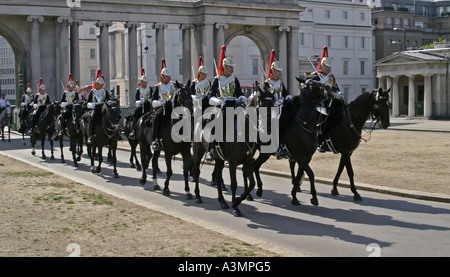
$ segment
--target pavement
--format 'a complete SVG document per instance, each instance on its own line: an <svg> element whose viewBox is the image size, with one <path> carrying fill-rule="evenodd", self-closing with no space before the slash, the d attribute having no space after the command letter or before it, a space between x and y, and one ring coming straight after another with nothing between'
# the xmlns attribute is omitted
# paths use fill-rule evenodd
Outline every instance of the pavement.
<svg viewBox="0 0 450 277"><path fill-rule="evenodd" d="M432 132L439 132L450 133L450 120L430 120L423 118L419 118L397 117L390 117L390 125L389 129L392 130L415 131Z"/></svg>

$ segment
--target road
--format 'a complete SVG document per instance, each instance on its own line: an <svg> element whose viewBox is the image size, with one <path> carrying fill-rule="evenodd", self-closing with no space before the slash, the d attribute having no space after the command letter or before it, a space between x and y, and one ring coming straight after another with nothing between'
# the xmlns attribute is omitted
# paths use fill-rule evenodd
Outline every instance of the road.
<svg viewBox="0 0 450 277"><path fill-rule="evenodd" d="M162 191L153 191L153 184L149 182L143 186L139 184L140 172L128 167L129 151L118 151L118 171L120 178L116 179L112 178L112 166L105 163L101 175L90 174L89 160L85 154L78 168L73 168L67 145L65 151L66 163L61 163L59 147L55 147L55 160L41 159L39 149L36 156L32 156L29 142L24 146L20 137L12 133L12 143L0 142L0 151L4 154L64 176L75 181L154 210L168 214L262 247L283 255L294 256L305 255L319 257L363 257L371 255L403 257L412 256L450 256L450 204L405 198L361 190L363 202L354 202L350 190L341 187L339 196L331 196L329 185L317 183L316 187L320 206L312 206L310 202L309 183L305 183L298 197L302 205L293 207L290 203L291 180L264 175L264 193L262 199L253 194L255 201L244 201L239 208L245 217L239 218L234 217L231 209L222 210L217 200L217 189L207 185L211 175L212 167L203 164L201 176L201 193L204 203L198 204L191 200L185 199L183 178L180 161L174 161L174 175L170 185L171 197L163 196ZM165 164L161 158L160 165L162 172L159 179L160 186L164 181ZM228 169L223 172L225 181L229 185ZM231 193L227 191L224 197L230 205ZM46 154L50 157L49 146L46 142ZM239 179L240 192L242 192L242 178ZM194 187L192 181L191 192Z"/></svg>

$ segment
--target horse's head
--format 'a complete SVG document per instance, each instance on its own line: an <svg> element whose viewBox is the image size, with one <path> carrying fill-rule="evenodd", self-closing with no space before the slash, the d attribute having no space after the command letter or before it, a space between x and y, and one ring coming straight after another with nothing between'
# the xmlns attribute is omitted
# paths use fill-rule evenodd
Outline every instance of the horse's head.
<svg viewBox="0 0 450 277"><path fill-rule="evenodd" d="M373 90L370 95L373 95L375 101L374 102L373 106L371 108L371 112L372 118L374 118L378 123L380 128L385 129L386 129L390 126L389 109L389 93L390 89L384 91L381 87L377 90Z"/></svg>
<svg viewBox="0 0 450 277"><path fill-rule="evenodd" d="M270 86L268 83L264 83L262 90L258 85L258 93L253 97L251 102L253 102L248 105L252 105L258 107L272 107L276 104L275 103L276 100L274 95L270 90Z"/></svg>
<svg viewBox="0 0 450 277"><path fill-rule="evenodd" d="M315 103L323 101L328 97L332 97L333 93L333 87L327 84L323 84L322 82L310 79L306 80L303 84L302 81L304 80L302 80L297 77L296 78L299 83L299 87L300 91L299 94L301 98L305 98L306 97L309 101L307 102Z"/></svg>
<svg viewBox="0 0 450 277"><path fill-rule="evenodd" d="M186 107L192 114L193 110L193 104L191 94L189 89L191 82L192 81L188 80L187 85L180 84L177 80L175 83L175 87L177 90L174 96L174 107Z"/></svg>
<svg viewBox="0 0 450 277"><path fill-rule="evenodd" d="M80 119L84 113L83 104L82 102L77 102L73 104L72 114L73 122L77 125L79 123Z"/></svg>
<svg viewBox="0 0 450 277"><path fill-rule="evenodd" d="M112 99L104 104L103 108L103 112L106 116L109 121L114 127L115 129L119 129L119 125L121 117L121 112L119 102L117 99Z"/></svg>

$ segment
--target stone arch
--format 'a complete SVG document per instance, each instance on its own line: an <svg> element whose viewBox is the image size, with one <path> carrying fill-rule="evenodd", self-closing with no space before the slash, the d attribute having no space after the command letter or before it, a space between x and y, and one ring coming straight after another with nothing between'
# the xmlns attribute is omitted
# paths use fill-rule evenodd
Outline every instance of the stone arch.
<svg viewBox="0 0 450 277"><path fill-rule="evenodd" d="M26 49L24 44L20 37L9 27L1 23L0 24L0 35L6 39L10 45L14 53L15 65L15 77L16 83L15 81L16 97L16 105L20 100L21 94L23 93L24 87L27 79L28 73L26 69L27 60ZM22 88L20 85L20 78L22 81Z"/></svg>

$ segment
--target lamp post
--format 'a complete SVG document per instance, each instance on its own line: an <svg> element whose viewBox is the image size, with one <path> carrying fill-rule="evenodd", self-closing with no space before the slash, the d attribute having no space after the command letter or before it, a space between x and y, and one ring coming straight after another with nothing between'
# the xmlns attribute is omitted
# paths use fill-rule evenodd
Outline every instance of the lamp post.
<svg viewBox="0 0 450 277"><path fill-rule="evenodd" d="M404 47L404 51L406 51L406 29L396 28L396 27L392 29L395 31L402 31L403 33L403 39L404 37L403 43Z"/></svg>
<svg viewBox="0 0 450 277"><path fill-rule="evenodd" d="M399 51L400 53L402 49L402 45L401 41L393 41L392 44L399 44Z"/></svg>
<svg viewBox="0 0 450 277"><path fill-rule="evenodd" d="M142 42L144 41L142 41L144 37L149 38L153 37L150 35L142 35L140 38L140 64L142 69L143 65L143 54L142 47L143 43ZM149 47L146 47L146 51L148 48Z"/></svg>

